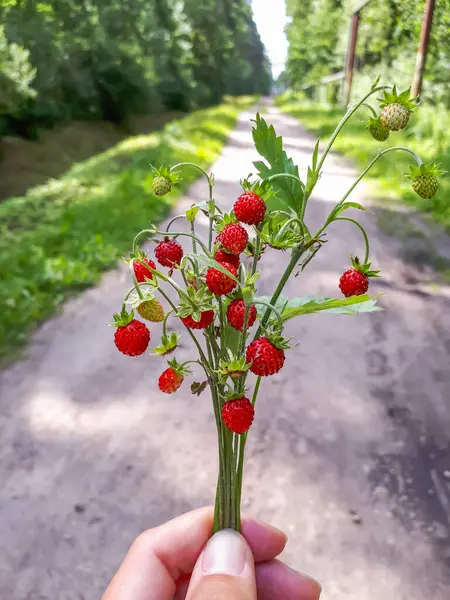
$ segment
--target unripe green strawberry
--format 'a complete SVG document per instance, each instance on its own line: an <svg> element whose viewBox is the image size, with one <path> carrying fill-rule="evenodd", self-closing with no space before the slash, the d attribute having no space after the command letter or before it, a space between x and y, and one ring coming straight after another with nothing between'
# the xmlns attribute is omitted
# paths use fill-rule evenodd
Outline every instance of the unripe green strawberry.
<svg viewBox="0 0 450 600"><path fill-rule="evenodd" d="M438 189L438 182L437 178L433 175L421 175L412 180L412 188L418 195L424 199L430 199L434 197Z"/></svg>
<svg viewBox="0 0 450 600"><path fill-rule="evenodd" d="M382 124L379 117L375 118L369 120L368 127L369 131L374 139L381 142L386 140L389 136L390 130Z"/></svg>
<svg viewBox="0 0 450 600"><path fill-rule="evenodd" d="M411 113L417 107L417 98L410 97L410 90L408 89L398 94L396 87L394 86L391 91L384 91L384 98L379 98L381 108L380 121L383 126L392 131L397 131L403 129L408 123Z"/></svg>
<svg viewBox="0 0 450 600"><path fill-rule="evenodd" d="M422 164L419 166L410 166L410 172L408 176L412 183L412 188L418 195L424 199L430 199L434 197L439 187L438 177L446 172L440 170L440 165L433 162L426 165Z"/></svg>
<svg viewBox="0 0 450 600"><path fill-rule="evenodd" d="M153 179L151 183L153 193L159 196L162 196L170 192L173 184L175 184L180 181L180 177L178 173L172 172L170 168L166 165L162 165L158 168L153 167Z"/></svg>
<svg viewBox="0 0 450 600"><path fill-rule="evenodd" d="M145 300L137 306L137 311L142 318L152 322L162 322L165 316L163 306L159 301L155 299Z"/></svg>
<svg viewBox="0 0 450 600"><path fill-rule="evenodd" d="M152 189L153 193L159 196L163 196L170 192L172 187L172 181L167 177L162 176L158 176L153 179L152 184Z"/></svg>
<svg viewBox="0 0 450 600"><path fill-rule="evenodd" d="M406 107L400 104L388 104L382 111L380 117L381 124L389 130L393 131L397 131L405 128L409 120L411 114L410 110Z"/></svg>

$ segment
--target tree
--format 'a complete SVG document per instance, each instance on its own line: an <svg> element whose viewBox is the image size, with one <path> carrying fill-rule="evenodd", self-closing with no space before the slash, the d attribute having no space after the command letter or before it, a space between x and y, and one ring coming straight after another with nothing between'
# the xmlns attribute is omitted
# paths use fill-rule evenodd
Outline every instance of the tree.
<svg viewBox="0 0 450 600"><path fill-rule="evenodd" d="M220 102L225 93L246 94L266 92L270 85L270 68L247 0L114 0L45 0L39 3L32 0L0 0L0 17L4 27L5 44L28 63L28 72L15 67L18 77L24 80L33 73L33 90L23 94L22 102L14 103L15 119L25 124L21 129L72 119L104 119L117 123L126 122L133 114L165 110L188 110L197 106ZM12 91L10 59L6 60L3 52L0 67L0 80Z"/></svg>

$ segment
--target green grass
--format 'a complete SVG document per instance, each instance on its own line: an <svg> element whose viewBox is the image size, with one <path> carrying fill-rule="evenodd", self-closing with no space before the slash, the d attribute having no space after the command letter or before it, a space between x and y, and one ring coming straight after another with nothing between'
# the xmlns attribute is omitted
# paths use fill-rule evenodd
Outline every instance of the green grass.
<svg viewBox="0 0 450 600"><path fill-rule="evenodd" d="M368 109L363 107L352 117L338 137L333 148L352 159L362 170L376 154L379 149L397 145L407 146L419 154L424 162L438 160L442 165L442 169L450 172L450 112L441 107L421 105L413 114L410 122L403 132L392 132L387 141L381 144L372 138L365 126L369 113ZM377 162L365 180L371 184L372 196L391 201L403 201L414 206L419 210L431 214L433 218L450 231L450 174L441 178L438 194L431 200L424 200L414 193L406 176L409 170L408 165L413 163L412 157L403 152L394 152ZM278 98L277 103L281 109L299 119L307 128L315 133L325 142L331 135L343 114L342 107L311 103L289 92ZM371 103L376 108L376 102Z"/></svg>
<svg viewBox="0 0 450 600"><path fill-rule="evenodd" d="M157 132L128 138L104 152L73 166L61 177L31 190L24 196L11 198L0 204L0 305L2 309L0 324L0 362L12 360L35 326L51 315L68 296L95 283L103 271L116 265L118 260L129 248L135 233L146 226L149 221L158 222L166 216L179 195L198 176L185 170L183 181L169 197L159 198L151 193L149 164L172 164L184 161L194 161L205 169L217 158L241 110L250 106L257 98L229 99L221 106L198 111L180 120L173 121Z"/></svg>

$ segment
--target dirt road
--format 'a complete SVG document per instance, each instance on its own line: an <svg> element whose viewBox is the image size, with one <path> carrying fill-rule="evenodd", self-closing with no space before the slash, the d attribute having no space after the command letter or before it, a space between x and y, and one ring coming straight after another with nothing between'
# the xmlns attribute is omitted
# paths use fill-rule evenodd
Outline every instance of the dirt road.
<svg viewBox="0 0 450 600"><path fill-rule="evenodd" d="M265 382L249 442L244 494L245 510L284 528L291 537L284 558L291 565L315 576L323 583L325 600L444 600L450 597L450 361L450 287L429 285L427 276L402 260L401 243L378 232L373 215L364 219L373 240L373 260L385 277L371 286L374 293L390 292L381 300L387 311L356 317L329 315L305 316L290 323L299 348L289 354L284 371ZM47 322L33 338L27 358L5 371L0 378L0 597L5 600L97 600L134 537L143 530L186 510L212 502L216 473L214 421L208 396L192 397L185 385L184 392L167 398L155 388L162 361L148 356L131 360L119 354L112 343L112 330L105 326L119 305L128 280L124 268L106 274L99 286L66 304L61 315ZM336 296L338 276L347 268L349 253L363 249L359 233L349 224L334 225L333 235L302 276L289 282L288 295ZM215 197L222 206L229 207L239 192L238 180L250 172L255 153L251 145L249 114L244 112L221 157L213 168L217 182ZM343 160L332 156L306 214L312 228L323 221L331 206L351 184L356 172ZM270 108L268 118L285 137L286 147L302 167L307 167L314 140L292 119ZM274 251L265 253L263 290L268 292L287 257ZM183 208L205 197L205 183L197 181L182 202ZM180 359L193 352L186 336ZM363 203L363 187L352 196ZM399 217L385 210L384 219Z"/></svg>

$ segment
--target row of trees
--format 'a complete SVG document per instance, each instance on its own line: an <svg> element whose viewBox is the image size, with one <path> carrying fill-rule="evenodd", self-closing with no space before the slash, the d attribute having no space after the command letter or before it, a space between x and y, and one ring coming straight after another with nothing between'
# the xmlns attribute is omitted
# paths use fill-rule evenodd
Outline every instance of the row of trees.
<svg viewBox="0 0 450 600"><path fill-rule="evenodd" d="M126 121L130 115L165 110L186 110L219 102L225 93L234 95L268 93L271 82L270 67L247 0L113 0L42 0L0 0L0 133L13 129L26 131L37 124L49 124L68 119L104 119L117 123Z"/></svg>
<svg viewBox="0 0 450 600"><path fill-rule="evenodd" d="M360 2L356 0L286 0L287 14L292 18L287 30L289 45L288 60L283 79L286 84L293 87L312 82L326 75L343 69L348 39L350 14ZM411 84L423 15L425 0L373 0L362 10L356 55L356 67L370 76L380 73L406 87ZM450 104L450 79L448 75L450 64L450 0L439 0L436 5L426 70L426 80L430 85L424 85L425 96L432 89L432 99Z"/></svg>

